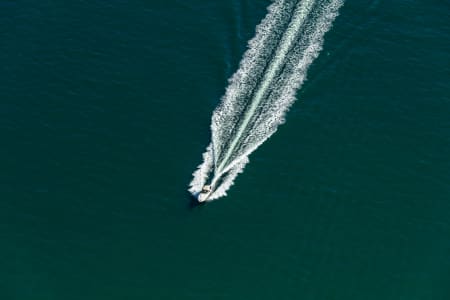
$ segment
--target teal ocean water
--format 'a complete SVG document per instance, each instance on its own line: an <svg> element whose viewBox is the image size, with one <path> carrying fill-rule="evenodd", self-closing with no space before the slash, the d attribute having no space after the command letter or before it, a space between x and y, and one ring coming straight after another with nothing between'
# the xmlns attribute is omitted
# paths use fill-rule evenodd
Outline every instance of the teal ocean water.
<svg viewBox="0 0 450 300"><path fill-rule="evenodd" d="M374 0L346 1L325 37L322 51L310 66L307 77L280 129L250 156L250 162L224 198L196 207L186 189L210 139L210 120L243 54L272 1L208 1L204 0L128 1L0 1L0 155L0 300L107 299L337 299L450 300L450 1L399 1Z"/></svg>

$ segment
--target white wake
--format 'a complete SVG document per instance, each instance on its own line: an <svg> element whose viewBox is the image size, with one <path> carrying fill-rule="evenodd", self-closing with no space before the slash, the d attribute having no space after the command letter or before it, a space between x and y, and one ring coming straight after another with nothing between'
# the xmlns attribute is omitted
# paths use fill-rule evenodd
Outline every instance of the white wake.
<svg viewBox="0 0 450 300"><path fill-rule="evenodd" d="M268 13L256 30L256 36L249 43L238 70L229 80L229 85L219 105L213 113L211 127L212 136L210 144L203 155L203 161L193 175L189 190L195 196L205 184L212 184L215 190L208 200L213 200L225 195L237 176L249 161L248 156L276 131L278 126L283 123L285 114L295 99L296 93L304 81L308 67L319 54L322 48L324 34L329 30L344 0L276 0L268 8Z"/></svg>

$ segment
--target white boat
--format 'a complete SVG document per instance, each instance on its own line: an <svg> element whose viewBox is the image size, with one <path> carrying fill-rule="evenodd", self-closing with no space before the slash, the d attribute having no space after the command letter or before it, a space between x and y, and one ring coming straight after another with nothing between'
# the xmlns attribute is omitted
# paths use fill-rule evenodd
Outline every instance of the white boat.
<svg viewBox="0 0 450 300"><path fill-rule="evenodd" d="M197 194L197 198L198 202L203 202L207 201L210 196L212 193L212 189L211 185L204 185L202 189L198 195Z"/></svg>

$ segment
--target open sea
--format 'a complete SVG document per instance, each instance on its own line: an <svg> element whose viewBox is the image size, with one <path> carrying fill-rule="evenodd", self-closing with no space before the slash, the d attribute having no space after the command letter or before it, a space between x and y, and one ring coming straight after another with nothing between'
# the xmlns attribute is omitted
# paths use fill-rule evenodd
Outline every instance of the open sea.
<svg viewBox="0 0 450 300"><path fill-rule="evenodd" d="M278 131L250 156L250 162L236 179L227 196L197 207L186 190L210 140L210 120L257 27L266 14L271 0L178 0L102 1L0 0L0 300L228 299L331 300L450 300L450 1L416 0L346 0L324 40L323 49L310 67L304 83Z"/></svg>

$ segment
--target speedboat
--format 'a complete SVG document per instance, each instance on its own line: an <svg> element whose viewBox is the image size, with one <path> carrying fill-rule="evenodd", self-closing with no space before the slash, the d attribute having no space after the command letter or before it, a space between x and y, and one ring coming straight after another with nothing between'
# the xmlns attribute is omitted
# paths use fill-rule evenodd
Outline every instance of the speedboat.
<svg viewBox="0 0 450 300"><path fill-rule="evenodd" d="M199 203L207 201L210 196L212 193L212 189L211 185L204 185L202 189L198 195L197 194L197 199Z"/></svg>

